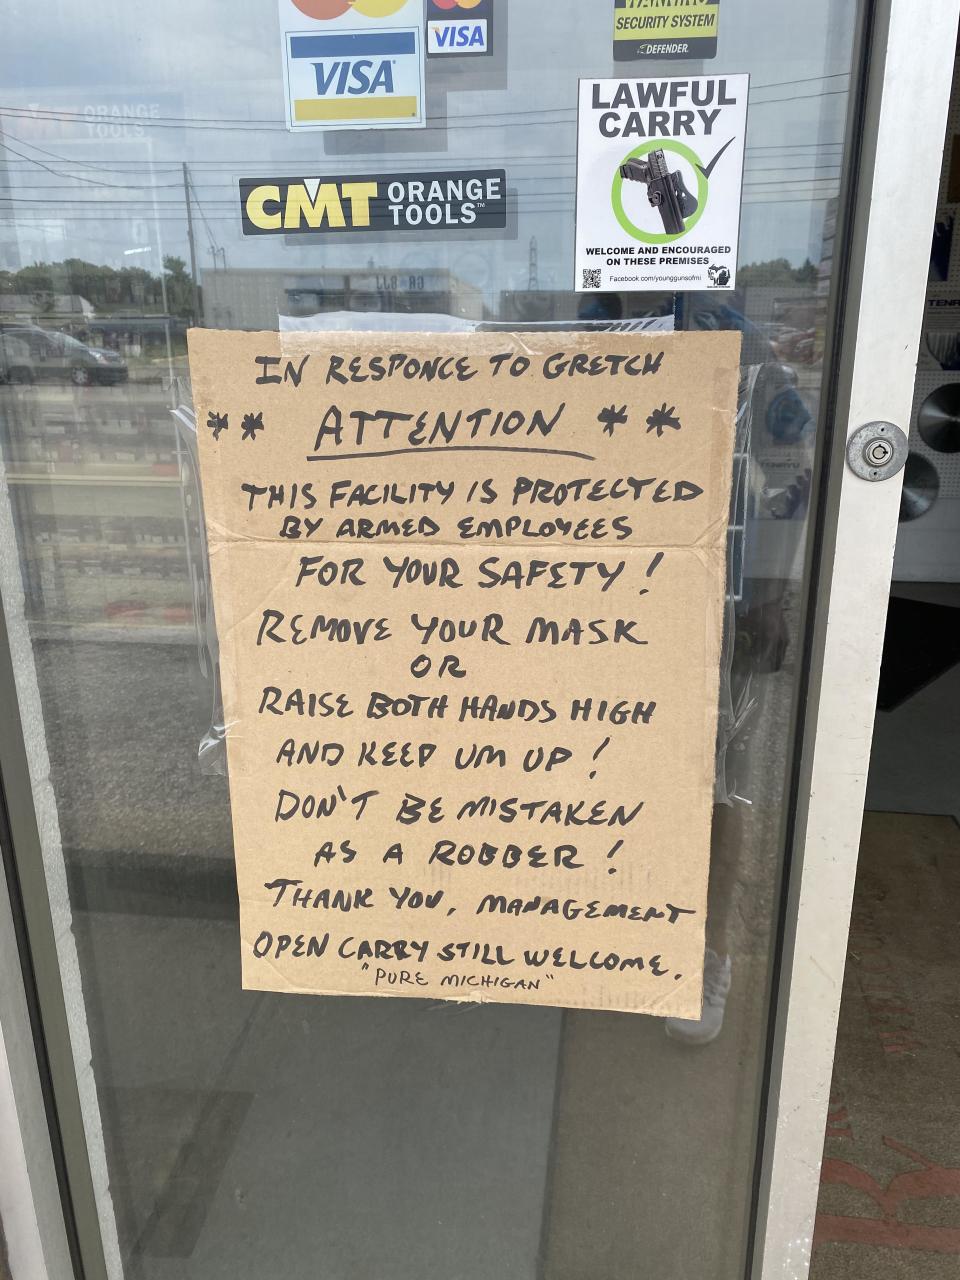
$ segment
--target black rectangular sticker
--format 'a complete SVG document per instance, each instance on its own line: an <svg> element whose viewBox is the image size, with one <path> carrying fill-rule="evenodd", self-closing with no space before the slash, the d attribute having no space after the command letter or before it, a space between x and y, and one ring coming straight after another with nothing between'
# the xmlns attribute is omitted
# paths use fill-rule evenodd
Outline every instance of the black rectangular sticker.
<svg viewBox="0 0 960 1280"><path fill-rule="evenodd" d="M338 178L320 177L240 179L239 187L243 233L247 235L270 235L325 232L335 234L358 231L413 231L418 232L504 228L506 224L506 177L504 169L365 175Z"/></svg>
<svg viewBox="0 0 960 1280"><path fill-rule="evenodd" d="M716 56L719 25L719 0L614 0L614 32L613 51L615 61L641 61L645 59L709 59Z"/></svg>

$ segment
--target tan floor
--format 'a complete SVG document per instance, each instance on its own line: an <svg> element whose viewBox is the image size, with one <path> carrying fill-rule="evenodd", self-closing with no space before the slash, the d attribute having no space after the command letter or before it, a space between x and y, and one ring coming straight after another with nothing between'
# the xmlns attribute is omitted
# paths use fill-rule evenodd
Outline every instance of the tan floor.
<svg viewBox="0 0 960 1280"><path fill-rule="evenodd" d="M960 1274L960 827L953 818L869 812L865 817L823 1163L812 1280L955 1280Z"/></svg>

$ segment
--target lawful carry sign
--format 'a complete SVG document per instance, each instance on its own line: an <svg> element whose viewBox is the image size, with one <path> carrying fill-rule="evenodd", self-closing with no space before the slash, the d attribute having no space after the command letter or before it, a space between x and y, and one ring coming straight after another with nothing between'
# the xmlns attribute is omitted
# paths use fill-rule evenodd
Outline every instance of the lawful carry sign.
<svg viewBox="0 0 960 1280"><path fill-rule="evenodd" d="M364 175L341 178L318 177L239 180L243 233L250 235L367 231L434 230L502 228L506 226L506 174L501 170Z"/></svg>
<svg viewBox="0 0 960 1280"><path fill-rule="evenodd" d="M680 291L734 288L735 281L749 76L743 74L686 79L640 80L581 80L579 94L575 289L580 292L646 290Z"/></svg>
<svg viewBox="0 0 960 1280"><path fill-rule="evenodd" d="M615 0L613 50L615 61L669 58L708 59L716 56L720 0Z"/></svg>
<svg viewBox="0 0 960 1280"><path fill-rule="evenodd" d="M206 527L213 581L239 896L243 985L256 990L481 1000L700 1016L728 514L740 339L736 333L308 334L231 333L194 329L189 338Z"/></svg>

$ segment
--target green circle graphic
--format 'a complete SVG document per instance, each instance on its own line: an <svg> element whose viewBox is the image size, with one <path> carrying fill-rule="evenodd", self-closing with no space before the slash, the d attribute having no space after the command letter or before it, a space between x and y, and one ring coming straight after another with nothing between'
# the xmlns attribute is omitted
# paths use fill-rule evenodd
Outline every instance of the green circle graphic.
<svg viewBox="0 0 960 1280"><path fill-rule="evenodd" d="M621 227L628 233L645 243L653 245L664 245L675 241L694 227L704 212L708 195L708 181L702 171L700 159L692 149L679 141L669 139L650 141L629 152L618 164L613 181L611 196L613 210ZM623 207L622 194L623 179L620 172L620 166L630 160L639 158L656 149L674 152L689 162L697 174L697 209L685 223L684 230L676 235L649 233L636 226L628 217Z"/></svg>

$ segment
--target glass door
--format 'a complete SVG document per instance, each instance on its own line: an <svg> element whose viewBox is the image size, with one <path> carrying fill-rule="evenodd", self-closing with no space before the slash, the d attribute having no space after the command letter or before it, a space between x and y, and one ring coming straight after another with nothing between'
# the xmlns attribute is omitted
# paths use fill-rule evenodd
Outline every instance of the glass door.
<svg viewBox="0 0 960 1280"><path fill-rule="evenodd" d="M755 1253L764 1114L771 1105L772 1029L798 789L799 713L810 688L811 616L841 386L840 329L850 279L868 73L882 80L883 26L873 5L827 0L779 7L748 0L690 5L703 33L684 50L621 25L648 16L644 4L438 0L426 17L424 81L402 98L424 127L367 117L362 127L314 129L271 3L198 0L47 5L42 22L18 0L6 32L0 130L0 534L6 665L22 723L0 731L4 783L23 765L33 783L29 812L12 805L8 839L20 878L53 1086L68 1236L89 1280L288 1276L550 1280L741 1276ZM240 985L236 884L212 621L189 420L186 328L507 329L655 324L685 330L739 330L742 362L710 881L704 1018L686 1022L610 1012L243 992ZM574 276L578 79L750 75L736 286L678 292L589 288ZM471 171L503 175L502 226L373 228L341 239L277 222L287 181ZM346 3L292 0L313 21L342 18ZM391 15L403 0L356 3L368 20ZM921 112L938 131L936 99Z"/></svg>

